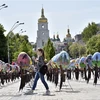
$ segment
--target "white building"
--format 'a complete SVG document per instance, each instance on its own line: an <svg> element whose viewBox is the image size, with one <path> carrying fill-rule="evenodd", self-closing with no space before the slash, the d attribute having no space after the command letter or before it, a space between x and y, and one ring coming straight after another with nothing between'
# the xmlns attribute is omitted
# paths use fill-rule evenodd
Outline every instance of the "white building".
<svg viewBox="0 0 100 100"><path fill-rule="evenodd" d="M74 42L74 41L71 36L70 31L70 29L67 29L67 33L66 37L65 37L63 42L69 43Z"/></svg>
<svg viewBox="0 0 100 100"><path fill-rule="evenodd" d="M56 38L54 34L53 38L51 40L53 43L54 48L55 46L55 52L56 54L60 52L61 52L61 51L66 49L67 45L66 43L60 41L59 35L57 34Z"/></svg>
<svg viewBox="0 0 100 100"><path fill-rule="evenodd" d="M47 42L49 38L49 33L48 26L48 22L47 18L45 18L44 14L44 10L42 7L41 12L41 18L38 19L38 24L37 37L36 44L36 48L43 48L43 47Z"/></svg>

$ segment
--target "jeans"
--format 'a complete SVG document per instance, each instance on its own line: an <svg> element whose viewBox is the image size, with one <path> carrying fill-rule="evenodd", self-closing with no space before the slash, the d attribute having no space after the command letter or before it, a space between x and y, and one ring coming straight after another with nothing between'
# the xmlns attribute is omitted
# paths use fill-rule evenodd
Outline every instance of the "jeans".
<svg viewBox="0 0 100 100"><path fill-rule="evenodd" d="M49 89L48 85L45 80L44 75L43 76L40 72L36 72L34 82L32 89L33 90L35 90L37 83L38 79L40 78L46 89L46 90L50 90Z"/></svg>

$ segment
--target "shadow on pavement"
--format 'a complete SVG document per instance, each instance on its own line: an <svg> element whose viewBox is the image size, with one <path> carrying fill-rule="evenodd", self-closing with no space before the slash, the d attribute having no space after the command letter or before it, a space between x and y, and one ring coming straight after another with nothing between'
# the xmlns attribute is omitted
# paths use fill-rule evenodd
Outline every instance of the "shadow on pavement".
<svg viewBox="0 0 100 100"><path fill-rule="evenodd" d="M73 93L79 93L80 91L68 90L69 91L63 90L58 91L60 90L54 92L62 92Z"/></svg>
<svg viewBox="0 0 100 100"><path fill-rule="evenodd" d="M80 93L80 91L65 91L68 93Z"/></svg>
<svg viewBox="0 0 100 100"><path fill-rule="evenodd" d="M6 97L4 96L8 97L6 96L10 97L8 96L13 97L18 97L23 95L19 94L17 95L0 95L0 97Z"/></svg>
<svg viewBox="0 0 100 100"><path fill-rule="evenodd" d="M23 94L26 95L35 95L39 93L34 93L32 94Z"/></svg>
<svg viewBox="0 0 100 100"><path fill-rule="evenodd" d="M51 94L47 95L48 94L43 94L43 96L55 96L55 94Z"/></svg>

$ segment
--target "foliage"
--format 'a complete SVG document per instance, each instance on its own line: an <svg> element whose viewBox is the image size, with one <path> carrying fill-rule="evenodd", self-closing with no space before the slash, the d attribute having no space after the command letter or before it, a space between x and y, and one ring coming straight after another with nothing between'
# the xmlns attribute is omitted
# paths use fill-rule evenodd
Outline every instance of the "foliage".
<svg viewBox="0 0 100 100"><path fill-rule="evenodd" d="M70 48L69 48L72 44L72 42L71 42L69 43L68 43L66 48L65 51L67 51L67 52L71 58L72 55L70 53Z"/></svg>
<svg viewBox="0 0 100 100"><path fill-rule="evenodd" d="M0 24L0 60L2 60L6 62L7 62L7 41L5 36L4 35L5 30L3 26Z"/></svg>
<svg viewBox="0 0 100 100"><path fill-rule="evenodd" d="M99 29L98 29L97 25L93 22L91 23L89 23L87 27L85 27L82 33L82 37L85 43L86 42L90 39L88 38L90 38L94 35L96 35Z"/></svg>
<svg viewBox="0 0 100 100"><path fill-rule="evenodd" d="M72 58L76 58L85 54L86 52L86 47L78 43L72 43L74 44L70 45L69 50L69 54L70 54Z"/></svg>
<svg viewBox="0 0 100 100"><path fill-rule="evenodd" d="M85 55L86 55L86 46L85 46L81 44L79 44L79 56L81 56L81 57Z"/></svg>
<svg viewBox="0 0 100 100"><path fill-rule="evenodd" d="M28 53L28 54L31 58L33 55L33 48L31 44L28 39L28 36L26 35L21 35L17 33L17 34L12 33L14 32L9 32L11 33L8 33L7 38L9 43L10 53L10 62L18 60L17 59L18 55L20 52L24 52Z"/></svg>
<svg viewBox="0 0 100 100"><path fill-rule="evenodd" d="M87 45L87 54L92 54L96 52L100 52L100 34L96 35L89 39L89 42L88 40L86 47Z"/></svg>
<svg viewBox="0 0 100 100"><path fill-rule="evenodd" d="M46 43L44 47L43 50L44 48L45 57L47 60L48 62L55 54L55 47L54 49L53 44L49 38L47 44Z"/></svg>
<svg viewBox="0 0 100 100"><path fill-rule="evenodd" d="M36 59L37 55L36 51L33 51L33 55Z"/></svg>

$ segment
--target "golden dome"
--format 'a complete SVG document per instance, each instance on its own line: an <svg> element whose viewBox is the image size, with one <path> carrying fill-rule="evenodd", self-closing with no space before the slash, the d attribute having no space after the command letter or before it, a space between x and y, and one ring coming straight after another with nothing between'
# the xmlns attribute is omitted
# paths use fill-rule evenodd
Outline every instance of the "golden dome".
<svg viewBox="0 0 100 100"><path fill-rule="evenodd" d="M44 13L44 9L42 7L41 14L41 18L38 19L38 23L47 23L48 21L46 17L45 19Z"/></svg>
<svg viewBox="0 0 100 100"><path fill-rule="evenodd" d="M47 18L39 18L38 21L40 23L47 23Z"/></svg>
<svg viewBox="0 0 100 100"><path fill-rule="evenodd" d="M66 36L67 37L71 37L70 30L68 28L67 32L68 32Z"/></svg>
<svg viewBox="0 0 100 100"><path fill-rule="evenodd" d="M66 37L71 37L71 34L67 34Z"/></svg>

